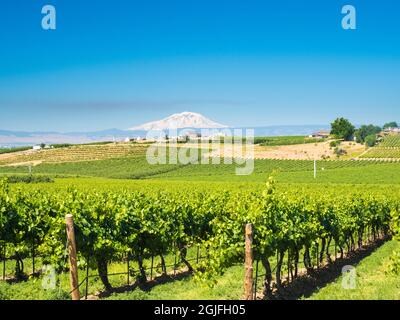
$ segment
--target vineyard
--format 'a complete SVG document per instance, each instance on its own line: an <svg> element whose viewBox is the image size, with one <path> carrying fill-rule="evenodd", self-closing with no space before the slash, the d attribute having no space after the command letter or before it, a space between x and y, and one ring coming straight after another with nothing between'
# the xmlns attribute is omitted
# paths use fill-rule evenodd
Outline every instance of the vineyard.
<svg viewBox="0 0 400 320"><path fill-rule="evenodd" d="M381 159L391 159L395 160L400 159L400 148L394 147L396 148L390 147L374 147L370 149L367 152L360 156L360 158Z"/></svg>
<svg viewBox="0 0 400 320"><path fill-rule="evenodd" d="M4 165L33 162L57 163L64 162L73 162L89 160L91 161L96 160L108 159L139 155L145 153L147 145L131 144L115 144L111 143L111 144L80 145L65 147L67 148L59 148L35 151L33 150L29 150L22 153L16 153L8 154L7 157L1 158L0 156L0 165Z"/></svg>
<svg viewBox="0 0 400 320"><path fill-rule="evenodd" d="M321 268L343 261L370 246L377 245L398 233L400 163L374 159L366 161L348 160L317 160L317 178L313 175L314 161L259 159L254 160L254 173L248 176L235 176L235 164L203 164L170 164L150 165L146 158L146 146L135 144L107 144L84 146L67 146L35 153L30 151L4 155L3 162L14 166L0 166L0 180L5 177L9 182L2 182L0 190L0 281L0 299L24 297L25 292L44 299L68 299L70 292L66 245L65 214L73 214L75 223L79 274L79 289L82 295L90 299L117 298L140 299L151 298L179 298L186 293L195 299L202 298L219 299L222 289L224 298L235 299L243 298L243 262L245 254L245 225L251 223L253 227L254 277L254 297L272 299L280 297L281 292L306 275L311 277ZM46 278L47 265L54 267L57 275L56 289L43 290L41 284ZM280 183L270 180L265 187L265 182L272 174ZM41 161L31 169L30 161ZM165 291L166 282L173 292Z"/></svg>
<svg viewBox="0 0 400 320"><path fill-rule="evenodd" d="M386 137L385 137L382 142L379 143L379 147L399 148L400 148L400 135L390 135Z"/></svg>
<svg viewBox="0 0 400 320"><path fill-rule="evenodd" d="M318 143L326 141L326 139L318 138L311 138L303 136L273 136L269 137L256 137L254 141L255 144L259 144L262 146L277 146L292 145L301 144L314 143Z"/></svg>
<svg viewBox="0 0 400 320"><path fill-rule="evenodd" d="M400 135L390 135L386 137L375 147L370 148L367 152L360 156L360 158L381 159L390 159L395 160L400 159Z"/></svg>
<svg viewBox="0 0 400 320"><path fill-rule="evenodd" d="M150 188L145 192L120 189L113 191L102 189L81 190L74 188L59 190L12 187L3 181L0 190L0 241L3 251L3 258L15 260L15 269L12 276L3 269L4 276L22 279L26 277L24 262L39 257L42 264L52 264L60 275L67 273L66 256L65 214L74 214L79 266L87 276L95 271L102 284L102 291L108 292L123 284L114 282L109 278L115 275L108 270L122 264L128 269L121 274L132 277L132 282L139 284L148 283L158 273L163 276L185 272L191 274L199 281L211 285L227 268L244 262L244 224L252 223L255 231L253 244L256 260L260 262L265 273L262 290L265 297L271 297L276 289L280 289L283 284L282 276L285 266L290 276L287 281L295 279L303 269L310 272L320 264L327 263L333 259L333 244L340 256L363 245L366 239L374 240L390 235L390 218L398 216L398 190L389 187L383 192L360 193L349 188L332 187L316 191L311 188L293 188L283 192L271 179L263 190L251 189L245 191L233 188L229 190L210 186L206 190L185 189L165 191Z"/></svg>
<svg viewBox="0 0 400 320"><path fill-rule="evenodd" d="M16 148L0 148L0 154L7 154L11 153L24 151L29 150L32 148L30 147L18 147Z"/></svg>
<svg viewBox="0 0 400 320"><path fill-rule="evenodd" d="M59 176L84 176L127 179L161 178L166 179L238 179L235 175L236 164L224 164L224 159L221 160L221 164L190 164L186 165L178 164L162 164L155 166L148 163L144 151L136 148L133 155L93 161L66 162L60 163L43 163L34 167L33 172L37 174L41 174ZM264 181L273 171L284 172L312 172L314 165L313 161L307 160L267 160L254 160L254 174L247 177L240 177L244 180L255 180ZM382 161L376 160L371 161L337 160L318 160L317 165L318 171L323 172L329 172L333 170L348 168L378 167L382 165ZM0 167L0 174L27 174L29 171L29 165L13 165L15 166ZM74 156L64 151L64 159ZM105 146L102 148L111 148ZM45 160L49 162L53 160Z"/></svg>

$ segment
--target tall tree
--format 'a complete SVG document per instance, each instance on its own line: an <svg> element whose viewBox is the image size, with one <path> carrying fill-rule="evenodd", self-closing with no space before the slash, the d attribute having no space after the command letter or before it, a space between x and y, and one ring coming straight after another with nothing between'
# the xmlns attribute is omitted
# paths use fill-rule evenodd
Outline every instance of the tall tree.
<svg viewBox="0 0 400 320"><path fill-rule="evenodd" d="M355 136L358 143L363 143L366 141L366 137L373 135L375 135L382 131L382 130L379 126L375 126L371 124L369 125L363 125L358 129L355 132Z"/></svg>
<svg viewBox="0 0 400 320"><path fill-rule="evenodd" d="M336 138L341 139L348 141L352 140L353 136L355 132L355 128L353 124L350 123L350 121L344 118L338 118L332 123L331 124L331 134L335 136Z"/></svg>
<svg viewBox="0 0 400 320"><path fill-rule="evenodd" d="M398 126L397 122L393 122L395 121L387 123L383 126L383 129L394 128L398 128Z"/></svg>

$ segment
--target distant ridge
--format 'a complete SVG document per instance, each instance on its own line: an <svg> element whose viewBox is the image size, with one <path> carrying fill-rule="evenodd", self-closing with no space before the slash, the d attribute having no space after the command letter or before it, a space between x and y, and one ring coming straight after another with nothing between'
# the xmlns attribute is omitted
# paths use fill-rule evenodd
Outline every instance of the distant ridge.
<svg viewBox="0 0 400 320"><path fill-rule="evenodd" d="M88 132L68 132L64 133L60 132L37 132L2 130L0 130L0 147L21 146L32 145L42 143L50 144L59 143L86 143L100 141L112 141L116 138L116 141L122 141L127 137L146 137L147 131L145 130L128 130L112 129ZM329 130L330 126L328 125L282 125L278 126L253 127L255 136L278 136L301 135L308 135L319 130ZM230 129L251 129L251 127L234 127Z"/></svg>
<svg viewBox="0 0 400 320"><path fill-rule="evenodd" d="M157 121L149 122L139 126L128 129L131 130L146 130L144 131L157 130L181 129L185 128L203 129L210 129L227 128L228 126L215 122L209 119L198 113L190 112L183 112L181 113L174 114L164 119Z"/></svg>

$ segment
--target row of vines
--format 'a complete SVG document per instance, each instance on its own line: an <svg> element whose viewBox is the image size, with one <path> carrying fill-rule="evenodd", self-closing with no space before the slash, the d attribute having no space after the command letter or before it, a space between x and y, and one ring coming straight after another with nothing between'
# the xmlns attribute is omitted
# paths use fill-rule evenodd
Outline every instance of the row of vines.
<svg viewBox="0 0 400 320"><path fill-rule="evenodd" d="M251 222L254 226L254 252L257 260L261 261L265 271L264 294L270 296L273 286L280 286L279 270L285 254L289 253L296 267L301 259L306 269L311 269L310 250L317 245L322 259L330 260L329 246L333 240L340 250L349 251L360 245L366 233L371 233L376 238L390 234L390 221L398 212L399 204L394 195L370 195L340 192L339 188L333 188L334 192L296 193L278 192L271 178L263 192L253 191L235 192L222 190L170 192L109 191L105 192L69 190L63 192L15 189L11 190L6 180L0 183L0 244L16 262L16 278L23 274L23 259L32 255L34 250L61 272L65 270L65 229L64 218L66 214L74 214L78 258L97 270L106 290L112 289L108 276L108 265L115 261L122 261L128 254L137 264L139 272L138 281L146 281L147 277L143 262L146 258L158 256L164 264L164 257L178 249L180 259L197 279L211 283L231 265L243 262L244 252L244 225ZM195 245L200 247L206 258L195 263L189 262L186 258L188 248ZM271 259L278 253L276 284L272 282Z"/></svg>

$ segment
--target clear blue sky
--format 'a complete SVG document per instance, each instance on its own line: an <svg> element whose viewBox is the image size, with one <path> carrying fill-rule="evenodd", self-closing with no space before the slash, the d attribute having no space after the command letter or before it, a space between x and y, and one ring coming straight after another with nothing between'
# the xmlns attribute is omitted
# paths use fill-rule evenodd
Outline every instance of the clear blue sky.
<svg viewBox="0 0 400 320"><path fill-rule="evenodd" d="M381 123L391 120L400 120L400 2L395 0L353 0L343 1L302 0L261 1L249 0L148 0L144 1L126 0L2 0L0 6L0 129L21 130L89 131L111 128L126 128L183 111L199 112L216 121L235 126L257 126L295 124L327 124L337 116L344 116L356 123ZM41 27L41 7L46 4L53 4L57 10L57 31L44 31ZM341 7L346 4L353 4L357 10L357 30L347 32L341 28Z"/></svg>

